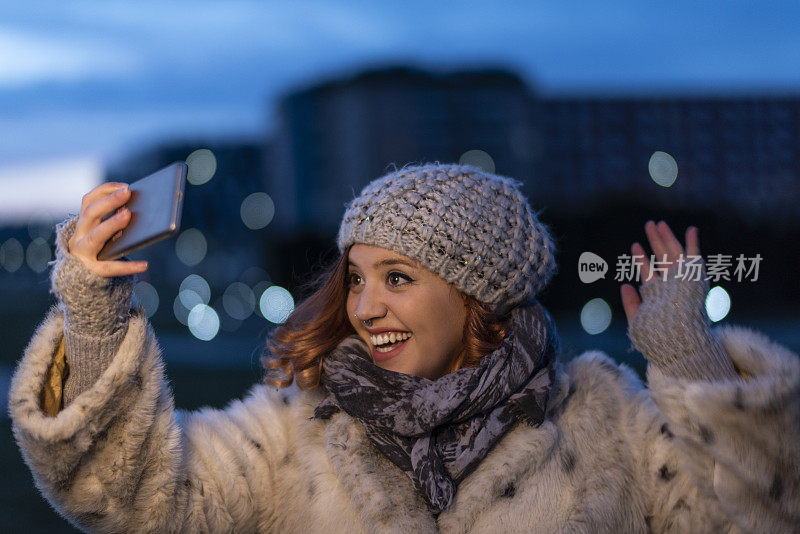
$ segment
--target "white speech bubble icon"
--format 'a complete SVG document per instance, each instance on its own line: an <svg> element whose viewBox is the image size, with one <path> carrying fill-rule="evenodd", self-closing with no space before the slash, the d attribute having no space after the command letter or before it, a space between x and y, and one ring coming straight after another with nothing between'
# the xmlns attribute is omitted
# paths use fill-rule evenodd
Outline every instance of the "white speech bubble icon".
<svg viewBox="0 0 800 534"><path fill-rule="evenodd" d="M597 254L588 251L582 253L579 258L578 265L579 278L584 283L591 283L601 278L604 278L608 268L607 262Z"/></svg>

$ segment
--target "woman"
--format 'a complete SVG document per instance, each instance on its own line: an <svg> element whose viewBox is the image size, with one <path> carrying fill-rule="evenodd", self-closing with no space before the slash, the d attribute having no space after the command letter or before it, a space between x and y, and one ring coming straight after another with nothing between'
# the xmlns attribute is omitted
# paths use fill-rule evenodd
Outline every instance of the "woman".
<svg viewBox="0 0 800 534"><path fill-rule="evenodd" d="M72 524L92 531L391 532L615 532L792 531L800 528L800 366L796 355L747 328L721 327L712 331L702 309L707 282L652 275L649 263L641 260L643 302L632 285L621 287L631 340L648 359L648 391L628 368L593 350L562 366L553 321L535 297L555 273L553 241L512 180L467 166L431 164L400 169L369 184L347 209L337 238L341 257L321 278L320 286L275 333L270 344L277 359L265 358L268 382L284 387L295 381L300 389L294 396L260 383L224 410L175 411L159 349L140 307L131 308L131 275L147 268L142 262L97 262L101 245L128 223L126 212L100 223L102 215L124 204L129 192L106 183L85 196L79 217L59 227L52 288L60 300L34 336L15 373L9 398L15 436L41 492ZM684 249L665 223L645 226L653 252L675 266ZM65 353L69 371L59 406L59 353ZM699 254L697 229L688 229L687 253ZM645 249L634 243L632 253L642 256Z"/></svg>

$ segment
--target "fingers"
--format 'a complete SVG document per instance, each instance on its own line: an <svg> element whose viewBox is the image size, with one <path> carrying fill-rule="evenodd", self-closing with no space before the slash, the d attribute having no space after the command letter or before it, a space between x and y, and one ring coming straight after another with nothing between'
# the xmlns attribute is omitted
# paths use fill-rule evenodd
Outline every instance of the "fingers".
<svg viewBox="0 0 800 534"><path fill-rule="evenodd" d="M82 215L91 223L99 223L105 215L124 205L130 198L130 189L127 187L121 187L110 193L99 198L87 206Z"/></svg>
<svg viewBox="0 0 800 534"><path fill-rule="evenodd" d="M661 221L657 224L652 220L645 223L645 231L657 261L662 262L666 259L668 268L672 264L679 261L684 252L682 245L665 221ZM640 279L642 284L649 282L654 275L653 268L641 243L636 242L631 245L632 260L638 268ZM620 288L621 297L626 316L629 322L637 312L641 304L641 299L635 287L630 284L623 284ZM695 256L700 255L699 246L698 227L691 226L686 229L686 255Z"/></svg>
<svg viewBox="0 0 800 534"><path fill-rule="evenodd" d="M678 262L683 255L699 255L699 244L698 231L697 227L692 226L686 229L686 243L687 247L685 253L680 241L676 237L670 227L665 221L661 221L657 224L652 220L645 223L645 230L652 249L657 261L661 262L665 260L668 265Z"/></svg>
<svg viewBox="0 0 800 534"><path fill-rule="evenodd" d="M96 258L99 252L107 242L110 239L126 227L127 227L131 220L131 216L130 211L126 208L122 208L114 215L93 228L86 237L90 245L90 252L94 252L93 257Z"/></svg>
<svg viewBox="0 0 800 534"><path fill-rule="evenodd" d="M638 242L637 242L632 245L631 250L633 258L634 264L638 265L641 283L649 281L652 275L651 266L644 249Z"/></svg>
<svg viewBox="0 0 800 534"><path fill-rule="evenodd" d="M100 198L105 196L122 187L127 186L127 184L119 182L107 182L102 184L101 184L93 189L82 198L81 211L82 212L91 204Z"/></svg>
<svg viewBox="0 0 800 534"><path fill-rule="evenodd" d="M641 304L641 300L635 288L630 284L623 284L620 288L621 297L624 310L629 323L633 317L637 312Z"/></svg>
<svg viewBox="0 0 800 534"><path fill-rule="evenodd" d="M95 195L93 201L83 207L78 222L76 226L75 235L79 239L88 234L97 226L101 223L103 217L118 208L124 205L130 198L130 189L125 185L112 189L104 195ZM97 188L91 192L93 193L98 190ZM88 194L85 198L89 198Z"/></svg>
<svg viewBox="0 0 800 534"><path fill-rule="evenodd" d="M118 237L131 221L131 212L124 206L131 196L131 192L127 184L112 182L99 185L83 197L81 211L75 230L68 244L69 251L81 260L88 269L103 277L120 277L144 272L148 267L147 261L105 261L97 260L98 253L110 239ZM116 210L114 215L104 220L103 217Z"/></svg>
<svg viewBox="0 0 800 534"><path fill-rule="evenodd" d="M97 261L91 266L91 270L103 277L117 277L126 276L143 272L149 267L147 261Z"/></svg>
<svg viewBox="0 0 800 534"><path fill-rule="evenodd" d="M669 250L661 235L658 226L652 221L648 221L645 225L645 231L654 255L656 256L656 260L660 261L669 260Z"/></svg>
<svg viewBox="0 0 800 534"><path fill-rule="evenodd" d="M676 238L668 224L664 221L660 221L657 226L662 239L662 243L666 246L668 254L668 260L672 262L677 261L684 253L683 248L677 238Z"/></svg>
<svg viewBox="0 0 800 534"><path fill-rule="evenodd" d="M699 241L699 229L694 226L690 226L686 231L687 255L692 256L700 256Z"/></svg>

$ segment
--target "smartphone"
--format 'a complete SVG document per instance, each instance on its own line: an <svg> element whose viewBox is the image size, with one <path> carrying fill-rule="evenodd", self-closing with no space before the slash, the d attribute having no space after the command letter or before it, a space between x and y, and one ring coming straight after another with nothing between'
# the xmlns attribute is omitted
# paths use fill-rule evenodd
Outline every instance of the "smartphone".
<svg viewBox="0 0 800 534"><path fill-rule="evenodd" d="M175 162L148 176L130 184L131 195L129 200L125 205L131 213L130 222L117 239L108 241L98 255L98 260L114 260L155 243L173 236L179 232L185 185L188 168L185 162ZM116 213L116 210L104 217L103 221Z"/></svg>

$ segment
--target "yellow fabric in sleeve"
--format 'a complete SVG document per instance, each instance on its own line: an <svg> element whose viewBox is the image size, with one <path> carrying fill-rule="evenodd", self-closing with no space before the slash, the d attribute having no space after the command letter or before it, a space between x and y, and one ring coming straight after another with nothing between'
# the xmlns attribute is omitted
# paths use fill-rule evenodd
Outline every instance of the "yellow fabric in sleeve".
<svg viewBox="0 0 800 534"><path fill-rule="evenodd" d="M69 373L68 365L66 361L65 344L63 336L48 369L45 382L40 395L40 404L44 412L50 416L56 416L63 407L63 385Z"/></svg>

